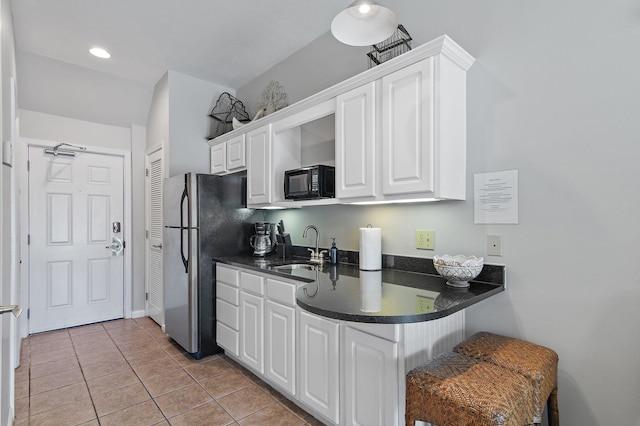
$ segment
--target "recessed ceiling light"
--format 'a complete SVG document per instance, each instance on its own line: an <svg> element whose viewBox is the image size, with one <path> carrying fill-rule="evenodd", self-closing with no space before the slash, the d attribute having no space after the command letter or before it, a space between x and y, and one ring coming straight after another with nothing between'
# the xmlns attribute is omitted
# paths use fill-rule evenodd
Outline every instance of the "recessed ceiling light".
<svg viewBox="0 0 640 426"><path fill-rule="evenodd" d="M90 53L95 56L100 58L107 59L111 58L111 54L107 51L103 49L98 47L94 47L89 50Z"/></svg>

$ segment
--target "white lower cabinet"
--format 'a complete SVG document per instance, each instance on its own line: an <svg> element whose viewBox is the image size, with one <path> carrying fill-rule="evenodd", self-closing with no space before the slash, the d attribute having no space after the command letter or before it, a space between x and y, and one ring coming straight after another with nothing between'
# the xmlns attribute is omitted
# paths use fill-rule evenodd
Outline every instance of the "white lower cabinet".
<svg viewBox="0 0 640 426"><path fill-rule="evenodd" d="M266 376L290 395L295 395L296 391L295 340L295 323L296 309L267 299L266 310L266 321L265 325L266 341Z"/></svg>
<svg viewBox="0 0 640 426"><path fill-rule="evenodd" d="M298 365L300 389L299 395L300 401L312 408L337 425L340 419L339 403L340 399L340 386L339 379L340 375L339 362L339 322L320 317L300 310L298 329L300 345Z"/></svg>
<svg viewBox="0 0 640 426"><path fill-rule="evenodd" d="M264 374L264 331L263 327L264 321L264 298L242 291L240 294L240 310L241 314L240 329L240 358L248 366L257 372Z"/></svg>
<svg viewBox="0 0 640 426"><path fill-rule="evenodd" d="M221 264L217 264L216 267L216 328L217 344L225 350L227 354L232 354L237 357L240 353L239 346L239 329L240 319L239 296L239 271Z"/></svg>
<svg viewBox="0 0 640 426"><path fill-rule="evenodd" d="M399 417L397 401L398 371L398 343L394 342L359 331L349 327L345 327L344 342L344 350L345 410L346 424L353 425L373 426L378 425L384 426L398 425Z"/></svg>
<svg viewBox="0 0 640 426"><path fill-rule="evenodd" d="M227 265L218 265L217 274L217 341L227 355L247 368L326 424L375 426L380 425L404 426L406 373L459 343L464 336L464 310L433 321L402 324L375 324L340 321L319 316L298 308L295 301L295 290L304 283Z"/></svg>

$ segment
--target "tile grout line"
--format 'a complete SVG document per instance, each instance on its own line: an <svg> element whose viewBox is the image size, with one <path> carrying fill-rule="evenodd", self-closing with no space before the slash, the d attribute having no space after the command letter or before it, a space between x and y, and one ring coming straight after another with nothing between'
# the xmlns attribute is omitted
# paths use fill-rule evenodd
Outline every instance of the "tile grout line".
<svg viewBox="0 0 640 426"><path fill-rule="evenodd" d="M90 391L84 369L81 364L76 349L76 345L70 332L69 335L76 359L80 368L81 373L88 393L90 398L93 410L95 414L95 418L99 425L101 424L93 398L93 396ZM106 333L106 328L105 330L103 325L102 328ZM86 333L89 334L91 333Z"/></svg>
<svg viewBox="0 0 640 426"><path fill-rule="evenodd" d="M105 329L109 337L114 344L118 350L122 355L129 366L140 382L140 383L148 394L151 400L161 414L164 420L169 423L168 419L155 400L145 385L142 379L135 370L133 366L127 357L122 351L115 340L114 340L112 335ZM145 333L155 341L146 331L143 327L139 328L145 332ZM98 418L99 423L101 423L99 416ZM145 402L142 402L133 406L138 405ZM119 410L113 413L115 413L123 410ZM131 319L136 323L135 319ZM160 421L155 424L163 422Z"/></svg>

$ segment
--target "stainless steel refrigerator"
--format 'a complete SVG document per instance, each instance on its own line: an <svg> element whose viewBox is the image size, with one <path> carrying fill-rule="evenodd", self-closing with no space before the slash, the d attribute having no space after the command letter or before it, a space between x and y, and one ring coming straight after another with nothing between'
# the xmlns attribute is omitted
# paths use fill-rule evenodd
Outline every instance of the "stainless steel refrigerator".
<svg viewBox="0 0 640 426"><path fill-rule="evenodd" d="M216 344L215 307L215 257L252 253L248 242L252 231L253 210L246 208L246 178L238 176L222 176L189 173L165 179L163 196L164 244L163 255L165 332L196 359L222 351Z"/></svg>

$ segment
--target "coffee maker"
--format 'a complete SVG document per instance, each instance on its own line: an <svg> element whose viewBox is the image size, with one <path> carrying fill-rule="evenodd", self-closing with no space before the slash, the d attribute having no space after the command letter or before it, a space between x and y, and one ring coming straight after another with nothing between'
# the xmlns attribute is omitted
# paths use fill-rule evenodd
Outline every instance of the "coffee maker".
<svg viewBox="0 0 640 426"><path fill-rule="evenodd" d="M255 225L256 234L250 237L250 244L254 251L254 256L265 256L274 250L276 246L275 227L275 223L261 222L256 222Z"/></svg>

